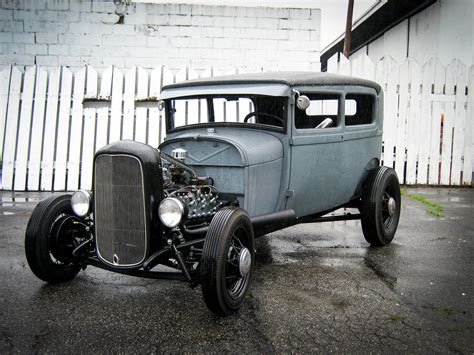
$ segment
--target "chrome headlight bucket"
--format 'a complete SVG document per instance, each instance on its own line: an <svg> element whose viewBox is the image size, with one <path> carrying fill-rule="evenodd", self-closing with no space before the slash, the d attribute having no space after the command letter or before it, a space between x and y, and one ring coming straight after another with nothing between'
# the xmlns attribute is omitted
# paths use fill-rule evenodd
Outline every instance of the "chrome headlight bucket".
<svg viewBox="0 0 474 355"><path fill-rule="evenodd" d="M78 190L72 195L71 200L71 206L73 211L77 216L82 217L86 216L91 210L92 196L90 192L85 190Z"/></svg>
<svg viewBox="0 0 474 355"><path fill-rule="evenodd" d="M160 204L158 211L158 215L161 221L165 226L169 228L173 228L179 225L184 219L187 214L187 207L180 199L172 197L166 197Z"/></svg>

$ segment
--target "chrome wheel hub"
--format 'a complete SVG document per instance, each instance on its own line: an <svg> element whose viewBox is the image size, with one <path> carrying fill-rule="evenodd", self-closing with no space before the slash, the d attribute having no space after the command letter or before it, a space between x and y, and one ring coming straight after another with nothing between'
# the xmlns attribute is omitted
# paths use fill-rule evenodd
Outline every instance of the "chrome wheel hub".
<svg viewBox="0 0 474 355"><path fill-rule="evenodd" d="M392 197L391 196L388 202L388 212L390 216L393 216L395 214L396 208L396 202L394 198Z"/></svg>
<svg viewBox="0 0 474 355"><path fill-rule="evenodd" d="M240 251L239 260L239 270L240 274L243 278L245 276L249 273L251 266L251 256L250 251L246 248L245 247Z"/></svg>

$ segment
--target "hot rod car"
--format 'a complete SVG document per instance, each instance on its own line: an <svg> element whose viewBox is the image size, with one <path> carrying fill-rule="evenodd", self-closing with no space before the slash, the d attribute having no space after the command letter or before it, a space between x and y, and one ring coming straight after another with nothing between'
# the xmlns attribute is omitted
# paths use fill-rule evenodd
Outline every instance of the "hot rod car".
<svg viewBox="0 0 474 355"><path fill-rule="evenodd" d="M166 120L166 138L158 148L132 141L114 142L97 151L94 158L92 191L79 191L51 196L40 202L33 212L27 227L25 243L26 255L30 268L37 277L49 283L60 283L74 278L79 271L89 265L124 274L150 278L183 280L194 286L201 285L204 300L209 309L219 315L232 314L240 308L248 290L255 263L255 238L300 223L360 219L364 238L373 246L384 246L391 242L397 229L400 213L400 190L397 176L393 169L381 165L383 95L380 85L370 81L325 73L281 72L236 75L201 79L164 86L158 104ZM360 212L327 215L342 207L357 208Z"/></svg>

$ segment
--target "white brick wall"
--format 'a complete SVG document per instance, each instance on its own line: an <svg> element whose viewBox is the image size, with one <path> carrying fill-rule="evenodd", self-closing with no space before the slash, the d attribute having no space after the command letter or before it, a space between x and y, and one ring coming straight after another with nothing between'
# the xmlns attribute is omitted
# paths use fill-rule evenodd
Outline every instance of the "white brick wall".
<svg viewBox="0 0 474 355"><path fill-rule="evenodd" d="M320 10L301 9L165 4L146 4L116 5L111 1L53 0L0 0L0 64L56 66L63 65L74 67L90 64L100 68L113 65L123 68L138 65L148 68L164 65L174 69L187 65L200 69L213 66L225 72L232 68L241 67L252 70L263 68L267 70L319 70L320 42Z"/></svg>

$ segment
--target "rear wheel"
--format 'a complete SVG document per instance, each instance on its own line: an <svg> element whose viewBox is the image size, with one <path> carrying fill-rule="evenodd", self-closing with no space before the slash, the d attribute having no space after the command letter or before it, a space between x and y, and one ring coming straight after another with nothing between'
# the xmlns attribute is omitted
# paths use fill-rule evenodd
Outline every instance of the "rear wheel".
<svg viewBox="0 0 474 355"><path fill-rule="evenodd" d="M254 265L254 238L252 226L249 217L243 209L231 207L221 209L212 220L204 244L200 267L202 289L204 301L209 309L216 314L222 316L233 314L241 307L249 287Z"/></svg>
<svg viewBox="0 0 474 355"><path fill-rule="evenodd" d="M30 218L27 228L25 238L25 250L28 263L33 273L40 279L49 283L58 283L70 280L75 277L80 270L80 266L74 260L72 256L72 252L78 245L80 240L77 235L77 230L74 226L77 222L78 218L73 215L70 201L72 196L65 194L52 196L39 203L34 210Z"/></svg>
<svg viewBox="0 0 474 355"><path fill-rule="evenodd" d="M399 182L396 173L393 169L386 167L377 167L371 171L364 186L361 211L361 221L363 233L366 240L373 246L383 246L388 244L393 240L398 224L400 216L401 199Z"/></svg>

